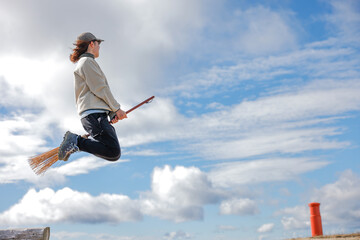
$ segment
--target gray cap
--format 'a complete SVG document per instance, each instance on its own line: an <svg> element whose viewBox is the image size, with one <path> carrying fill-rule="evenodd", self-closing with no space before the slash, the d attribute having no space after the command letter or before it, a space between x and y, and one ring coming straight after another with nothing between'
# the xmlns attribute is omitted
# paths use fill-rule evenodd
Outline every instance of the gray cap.
<svg viewBox="0 0 360 240"><path fill-rule="evenodd" d="M77 40L86 41L90 42L91 41L104 41L104 40L96 38L92 33L88 32L85 32L81 34L77 37Z"/></svg>

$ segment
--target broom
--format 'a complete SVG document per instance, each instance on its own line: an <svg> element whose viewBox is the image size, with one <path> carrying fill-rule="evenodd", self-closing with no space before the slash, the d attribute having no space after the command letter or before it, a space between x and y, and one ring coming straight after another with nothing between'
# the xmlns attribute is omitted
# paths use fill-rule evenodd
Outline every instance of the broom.
<svg viewBox="0 0 360 240"><path fill-rule="evenodd" d="M55 163L59 160L58 155L59 147L58 147L46 152L29 158L28 161L30 166L37 176L44 173ZM154 96L153 96L135 106L127 111L126 110L126 114L130 113L131 112L142 105L146 103L150 103L153 100ZM111 119L116 116L114 112L111 116L110 114L110 119ZM88 134L84 137L89 137L90 135Z"/></svg>

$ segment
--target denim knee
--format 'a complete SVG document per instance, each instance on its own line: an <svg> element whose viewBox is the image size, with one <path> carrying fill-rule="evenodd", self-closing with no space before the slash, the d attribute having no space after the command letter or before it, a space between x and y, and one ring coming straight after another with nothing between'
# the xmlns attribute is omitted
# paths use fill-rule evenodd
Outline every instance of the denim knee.
<svg viewBox="0 0 360 240"><path fill-rule="evenodd" d="M109 161L116 161L120 159L121 155L121 151L120 147L112 150L110 155L106 157L102 157Z"/></svg>

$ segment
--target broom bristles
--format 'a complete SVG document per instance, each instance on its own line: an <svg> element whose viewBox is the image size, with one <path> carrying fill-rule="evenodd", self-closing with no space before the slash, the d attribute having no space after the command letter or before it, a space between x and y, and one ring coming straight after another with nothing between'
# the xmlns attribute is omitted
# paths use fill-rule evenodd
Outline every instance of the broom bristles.
<svg viewBox="0 0 360 240"><path fill-rule="evenodd" d="M30 157L28 161L30 166L37 175L39 175L45 173L54 163L58 161L58 155L59 147L58 147L49 151L38 155L33 157Z"/></svg>

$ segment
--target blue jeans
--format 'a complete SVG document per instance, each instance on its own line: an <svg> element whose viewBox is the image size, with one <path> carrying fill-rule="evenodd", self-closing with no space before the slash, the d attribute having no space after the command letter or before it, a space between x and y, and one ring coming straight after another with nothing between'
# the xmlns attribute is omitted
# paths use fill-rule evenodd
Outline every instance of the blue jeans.
<svg viewBox="0 0 360 240"><path fill-rule="evenodd" d="M84 128L90 135L93 139L86 139L79 136L78 139L78 146L81 151L87 152L92 154L98 157L111 161L115 161L119 159L121 155L121 151L116 132L113 126L109 123L108 118L106 113L93 113L81 119L81 122Z"/></svg>

